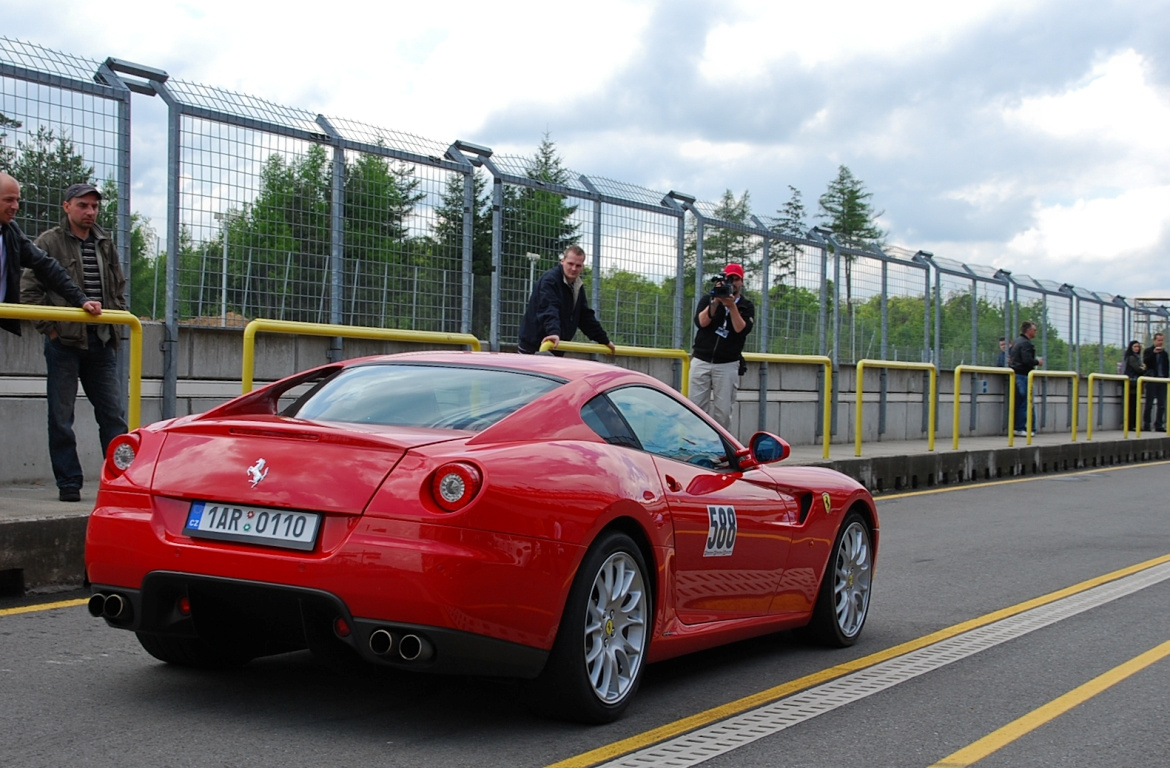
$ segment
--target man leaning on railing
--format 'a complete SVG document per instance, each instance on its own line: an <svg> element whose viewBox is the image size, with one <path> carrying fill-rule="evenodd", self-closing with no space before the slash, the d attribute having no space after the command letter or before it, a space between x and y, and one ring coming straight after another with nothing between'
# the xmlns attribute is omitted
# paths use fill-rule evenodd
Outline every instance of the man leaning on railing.
<svg viewBox="0 0 1170 768"><path fill-rule="evenodd" d="M40 280L64 297L74 306L83 308L94 316L101 315L101 303L88 299L57 261L35 246L13 221L19 209L20 197L20 185L10 174L0 172L0 300L9 303L19 303L21 269L30 268ZM20 336L20 320L5 318L0 320L0 328Z"/></svg>

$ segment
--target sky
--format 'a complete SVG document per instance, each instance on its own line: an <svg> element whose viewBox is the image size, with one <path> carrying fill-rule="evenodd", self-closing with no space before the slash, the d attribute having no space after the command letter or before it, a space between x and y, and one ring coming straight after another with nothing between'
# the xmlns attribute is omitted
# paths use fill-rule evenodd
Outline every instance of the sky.
<svg viewBox="0 0 1170 768"><path fill-rule="evenodd" d="M1166 0L973 0L961 4L914 0L785 2L595 0L589 4L521 1L420 3L400 1L266 4L203 0L198 3L4 0L2 35L93 60L114 57L162 69L176 78L445 142L461 139L490 147L498 154L531 155L546 132L556 144L564 165L577 172L718 202L724 191L749 192L753 211L766 220L800 190L812 225L818 223L817 200L844 164L869 190L888 244L1122 296L1170 298L1170 2ZM133 208L150 213L165 196L164 107L157 98L135 97ZM152 138L139 121L159 125Z"/></svg>

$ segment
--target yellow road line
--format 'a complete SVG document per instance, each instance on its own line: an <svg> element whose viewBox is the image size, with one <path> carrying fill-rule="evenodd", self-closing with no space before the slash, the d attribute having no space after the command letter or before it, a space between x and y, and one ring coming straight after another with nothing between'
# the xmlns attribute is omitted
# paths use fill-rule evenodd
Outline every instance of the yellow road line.
<svg viewBox="0 0 1170 768"><path fill-rule="evenodd" d="M991 486L1050 480L1056 477L1065 477L1155 466L1170 464L1170 461L1158 461L1156 462L1144 462L1095 468L1074 472L1046 473L1036 474L1025 477L1019 477L982 481L890 494L881 494L873 496L876 503L885 500L968 490L977 490Z"/></svg>
<svg viewBox="0 0 1170 768"><path fill-rule="evenodd" d="M1067 597L1170 561L1170 553L1080 583L952 626L873 654L820 671L659 727L551 764L546 768L585 768L636 751L737 714L771 703L785 697L844 675L861 670L1000 620Z"/></svg>
<svg viewBox="0 0 1170 768"><path fill-rule="evenodd" d="M930 768L966 768L1120 682L1160 660L1170 655L1170 640L1110 670L1065 694L933 764Z"/></svg>
<svg viewBox="0 0 1170 768"><path fill-rule="evenodd" d="M0 617L35 612L51 610L61 608L84 605L88 602L88 598L77 599L57 602L24 606L7 609L0 609Z"/></svg>

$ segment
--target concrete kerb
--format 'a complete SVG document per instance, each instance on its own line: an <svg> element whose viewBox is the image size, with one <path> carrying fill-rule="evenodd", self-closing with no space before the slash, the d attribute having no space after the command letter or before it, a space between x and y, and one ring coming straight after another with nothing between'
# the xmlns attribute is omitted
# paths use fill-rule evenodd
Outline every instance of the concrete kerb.
<svg viewBox="0 0 1170 768"><path fill-rule="evenodd" d="M1117 432L1116 439L1103 438L1072 443L1063 435L1038 435L1031 446L1006 447L1002 438L968 438L962 450L925 451L925 441L865 444L874 455L823 460L820 446L797 446L786 463L830 467L856 479L876 494L980 482L1005 477L1020 477L1170 459L1170 438L1165 436L1123 440ZM12 596L23 591L44 592L76 588L84 582L84 543L88 515L94 506L96 489L84 489L81 503L59 502L53 484L10 485L0 488L0 596ZM846 446L836 443L833 450L845 453Z"/></svg>

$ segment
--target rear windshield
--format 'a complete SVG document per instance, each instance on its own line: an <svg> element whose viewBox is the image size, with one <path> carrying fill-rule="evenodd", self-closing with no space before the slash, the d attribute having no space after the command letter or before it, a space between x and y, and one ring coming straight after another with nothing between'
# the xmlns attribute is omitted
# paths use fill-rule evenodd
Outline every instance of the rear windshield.
<svg viewBox="0 0 1170 768"><path fill-rule="evenodd" d="M286 410L284 415L309 420L480 431L562 384L559 380L523 372L465 367L392 364L353 366L322 382Z"/></svg>

